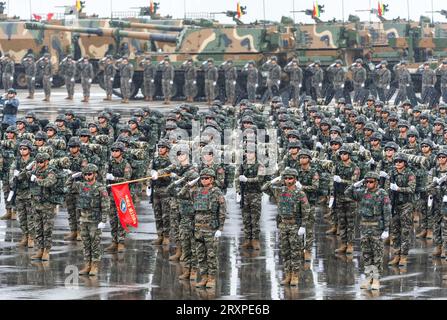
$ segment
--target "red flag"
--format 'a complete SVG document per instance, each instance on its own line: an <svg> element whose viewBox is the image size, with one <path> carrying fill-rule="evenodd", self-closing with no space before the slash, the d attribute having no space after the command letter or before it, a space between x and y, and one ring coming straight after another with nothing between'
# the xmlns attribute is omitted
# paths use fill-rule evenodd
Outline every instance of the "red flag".
<svg viewBox="0 0 447 320"><path fill-rule="evenodd" d="M36 21L40 21L42 18L40 15L34 14L33 15L33 16Z"/></svg>
<svg viewBox="0 0 447 320"><path fill-rule="evenodd" d="M48 13L47 16L47 21L51 21L51 20L54 15L54 13Z"/></svg>
<svg viewBox="0 0 447 320"><path fill-rule="evenodd" d="M151 0L150 3L150 13L153 14L154 12L154 5L153 0Z"/></svg>
<svg viewBox="0 0 447 320"><path fill-rule="evenodd" d="M127 224L131 226L136 227L138 226L138 222L137 215L132 199L129 189L128 184L119 184L121 185L112 186L111 188L115 202L120 222L124 229L128 232Z"/></svg>

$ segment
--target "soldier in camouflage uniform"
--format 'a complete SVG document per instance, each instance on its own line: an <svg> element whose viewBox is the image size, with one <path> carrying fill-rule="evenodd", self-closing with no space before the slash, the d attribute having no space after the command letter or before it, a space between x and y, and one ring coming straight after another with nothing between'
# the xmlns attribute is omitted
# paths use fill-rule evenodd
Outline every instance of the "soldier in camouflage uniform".
<svg viewBox="0 0 447 320"><path fill-rule="evenodd" d="M342 61L340 60L336 60L334 64L328 67L327 72L328 74L332 76L333 80L333 85L335 93L334 96L335 100L338 101L338 99L342 98L343 96L346 74L342 67Z"/></svg>
<svg viewBox="0 0 447 320"><path fill-rule="evenodd" d="M122 97L122 99L121 103L129 103L129 99L131 94L131 90L132 80L134 74L134 70L133 65L129 63L127 55L122 58L122 62L119 65L120 81L120 85Z"/></svg>
<svg viewBox="0 0 447 320"><path fill-rule="evenodd" d="M391 76L391 72L387 67L388 62L385 60L380 63L380 68L375 72L377 76L377 81L376 85L378 94L380 100L386 103L388 103L388 99L387 98L388 94L388 90L390 89Z"/></svg>
<svg viewBox="0 0 447 320"><path fill-rule="evenodd" d="M298 63L298 59L294 58L283 70L289 74L290 84L293 90L292 101L292 106L298 107L301 87L302 87L303 75L302 69L300 68Z"/></svg>
<svg viewBox="0 0 447 320"><path fill-rule="evenodd" d="M335 251L336 254L353 254L354 225L355 221L354 210L355 212L355 202L351 199L345 196L344 191L351 185L359 180L360 174L360 168L351 160L352 152L351 148L343 145L338 151L338 155L341 160L335 162L332 170L333 180L330 191L331 197L329 205L334 211L334 221L332 222L334 226L339 226L340 236L342 243Z"/></svg>
<svg viewBox="0 0 447 320"><path fill-rule="evenodd" d="M0 141L1 152L1 156L3 161L1 170L2 188L4 195L4 199L8 199L8 195L11 190L10 181L11 179L10 174L10 170L15 158L17 150L17 141L16 137L17 133L16 128L10 125L6 130L6 139ZM6 210L6 214L1 217L1 220L9 220L7 219L16 220L16 213L13 204L9 202L5 203Z"/></svg>
<svg viewBox="0 0 447 320"><path fill-rule="evenodd" d="M215 172L210 169L203 169L200 173L200 177L186 184L179 193L179 197L192 200L195 213L194 227L195 225L194 233L197 258L201 277L201 281L196 284L196 287L200 287L215 288L218 265L218 241L221 235L224 225L226 213L226 204L224 196L220 190L214 184ZM200 185L197 184L200 178Z"/></svg>
<svg viewBox="0 0 447 320"><path fill-rule="evenodd" d="M36 66L35 58L33 54L29 53L31 54L26 55L22 60L22 64L25 70L25 73L27 84L29 95L25 98L29 99L33 99L34 98L35 88Z"/></svg>
<svg viewBox="0 0 447 320"><path fill-rule="evenodd" d="M100 244L101 242L101 231L105 226L107 217L110 213L110 199L105 185L102 184L96 180L98 169L94 164L88 164L82 169L83 181L78 181L73 183L73 187L79 195L81 192L83 196L78 198L77 205L80 211L80 229L84 251L83 249L85 265L84 268L79 271L79 275L83 275L96 276L97 274L102 252ZM80 172L73 175L80 176Z"/></svg>
<svg viewBox="0 0 447 320"><path fill-rule="evenodd" d="M46 133L42 131L38 131L35 136L34 143L37 153L46 153L50 155L50 159L54 157L55 151L53 146L47 143L48 137Z"/></svg>
<svg viewBox="0 0 447 320"><path fill-rule="evenodd" d="M142 92L144 96L144 100L147 101L152 101L155 93L155 85L156 67L152 64L152 60L150 56L146 56L144 60L140 62L140 67L143 68L143 85Z"/></svg>
<svg viewBox="0 0 447 320"><path fill-rule="evenodd" d="M108 56L103 59L100 62L104 69L104 83L106 94L106 98L102 99L105 101L110 101L112 100L113 88L114 79L116 74L116 68L114 64L113 65L113 60L112 56Z"/></svg>
<svg viewBox="0 0 447 320"><path fill-rule="evenodd" d="M81 240L80 223L80 212L76 206L77 203L80 196L76 187L75 183L79 181L81 169L86 166L88 162L85 156L81 152L81 144L78 137L72 137L68 143L69 152L68 157L70 164L68 168L68 174L74 175L78 174L79 177L67 180L71 182L71 184L66 186L69 191L65 198L66 207L67 209L70 233L64 236L64 240Z"/></svg>
<svg viewBox="0 0 447 320"><path fill-rule="evenodd" d="M49 165L50 156L46 153L38 153L35 158L36 164L31 170L26 172L27 177L29 178L31 182L30 189L34 213L35 229L35 237L37 252L31 259L49 261L49 255L52 245L52 236L56 211L56 207L58 200L54 188L57 183L57 176L54 168Z"/></svg>
<svg viewBox="0 0 447 320"><path fill-rule="evenodd" d="M184 89L184 93L186 97L186 102L194 102L194 96L196 95L197 91L196 84L197 72L192 59L188 59L185 63L182 64L182 69L184 70L185 82Z"/></svg>
<svg viewBox="0 0 447 320"><path fill-rule="evenodd" d="M311 74L311 86L313 90L311 93L313 99L318 102L321 103L323 97L322 94L322 86L324 78L324 73L322 69L321 68L321 64L319 60L317 60L312 64L305 70Z"/></svg>
<svg viewBox="0 0 447 320"><path fill-rule="evenodd" d="M94 77L94 73L93 66L89 61L89 57L88 56L84 56L82 60L77 62L77 66L79 74L80 74L82 90L83 90L83 100L80 101L82 102L89 102L91 84Z"/></svg>
<svg viewBox="0 0 447 320"><path fill-rule="evenodd" d="M440 81L441 96L444 103L447 103L447 60L444 60L440 66L436 69L436 75L439 75L440 77Z"/></svg>
<svg viewBox="0 0 447 320"><path fill-rule="evenodd" d="M30 187L29 178L26 173L27 167L32 166L33 160L31 153L33 149L31 141L27 140L23 140L19 146L20 157L15 160L11 166L11 172L10 176L13 177L12 182L13 187L12 189L15 193L16 212L19 218L20 226L22 233L22 239L19 243L18 246L33 248L34 246L34 226L33 207L31 201Z"/></svg>
<svg viewBox="0 0 447 320"><path fill-rule="evenodd" d="M76 63L73 59L71 55L69 55L61 61L59 66L60 70L60 74L64 77L65 81L65 84L67 92L67 96L65 99L69 100L73 100L75 84L75 79L77 70Z"/></svg>
<svg viewBox="0 0 447 320"><path fill-rule="evenodd" d="M49 102L50 100L51 90L52 80L53 82L52 73L52 66L49 54L45 54L37 63L37 73L42 76L42 83L45 96L44 100L42 101Z"/></svg>
<svg viewBox="0 0 447 320"><path fill-rule="evenodd" d="M214 60L211 58L209 58L206 65L204 70L205 74L204 76L205 82L205 93L207 100L207 104L211 106L211 102L215 99L216 89L218 77L218 71L214 64Z"/></svg>
<svg viewBox="0 0 447 320"><path fill-rule="evenodd" d="M11 57L9 53L7 53L2 57L1 61L2 81L2 83L6 94L8 91L8 89L13 87L14 77L15 67L15 63L14 61Z"/></svg>
<svg viewBox="0 0 447 320"><path fill-rule="evenodd" d="M422 88L421 95L422 101L425 105L426 104L430 103L432 98L435 98L428 95L429 91L427 91L431 88L435 89L434 88L435 85L437 81L436 73L434 70L430 69L430 64L429 62L425 62L423 66L423 70L419 70L422 74Z"/></svg>
<svg viewBox="0 0 447 320"><path fill-rule="evenodd" d="M164 177L159 179L157 171L168 167L171 163L169 156L170 144L166 141L160 141L158 144L158 156L152 160L149 166L152 178L151 187L152 203L154 212L157 234L158 235L157 239L152 242L155 245L169 245L170 241L170 209L169 196L166 189L170 182L170 177Z"/></svg>
<svg viewBox="0 0 447 320"><path fill-rule="evenodd" d="M254 61L249 61L247 66L243 68L243 73L246 74L247 78L247 84L246 91L247 89L248 100L253 103L256 101L256 93L258 86L258 70L255 65Z"/></svg>
<svg viewBox="0 0 447 320"><path fill-rule="evenodd" d="M354 97L353 102L358 104L356 105L360 105L362 102L361 92L365 85L366 77L367 76L365 68L362 66L363 62L363 60L359 58L360 59L356 59L355 64L350 66L349 69L352 73L352 78L354 85Z"/></svg>
<svg viewBox="0 0 447 320"><path fill-rule="evenodd" d="M108 172L106 175L106 180L111 183L118 183L130 180L132 175L132 169L130 164L124 158L125 147L123 143L117 142L111 145L111 157L108 164ZM111 228L112 242L110 246L106 248L107 252L115 253L116 252L123 252L125 248L124 241L125 241L126 233L119 220L118 213L115 206L111 206L109 217ZM113 196L110 191L110 198L113 199Z"/></svg>
<svg viewBox="0 0 447 320"><path fill-rule="evenodd" d="M232 105L235 103L236 95L236 84L238 75L236 65L235 67L232 60L229 60L224 63L223 67L225 75L225 88L226 96L228 104Z"/></svg>
<svg viewBox="0 0 447 320"><path fill-rule="evenodd" d="M262 65L262 69L268 71L267 83L267 99L269 99L274 96L278 95L281 81L281 68L278 64L277 58L276 56L272 56L271 58Z"/></svg>
<svg viewBox="0 0 447 320"><path fill-rule="evenodd" d="M395 106L400 105L398 104L406 99L407 99L408 93L407 91L411 84L411 76L407 68L407 64L404 60L401 63L394 66L393 69L395 73L395 77L398 81L399 89L396 97L394 103Z"/></svg>
<svg viewBox="0 0 447 320"><path fill-rule="evenodd" d="M278 223L280 242L280 253L283 260L284 272L284 278L280 285L285 285L298 286L299 280L299 272L301 267L303 256L303 241L305 236L307 220L310 213L310 206L306 195L301 189L301 185L297 180L298 172L294 169L287 168L280 174L282 175L263 185L262 190L275 197L278 207Z"/></svg>
<svg viewBox="0 0 447 320"><path fill-rule="evenodd" d="M170 61L169 57L165 57L163 64L160 66L162 73L162 87L164 99L164 104L170 104L170 101L173 94L174 77L175 73L174 68Z"/></svg>
<svg viewBox="0 0 447 320"><path fill-rule="evenodd" d="M412 215L413 205L412 200L416 185L416 178L413 172L408 167L408 157L402 153L398 153L394 158L394 162L395 166L390 175L390 187L392 206L392 226L390 231L392 244L394 253L394 258L389 263L389 265L407 266L407 259L410 243L410 234L412 227Z"/></svg>
<svg viewBox="0 0 447 320"><path fill-rule="evenodd" d="M262 200L262 193L261 188L263 184L265 176L265 167L257 161L256 154L256 149L254 144L249 144L246 148L246 152L243 163L237 168L235 175L235 183L238 202L244 201L240 204L242 211L242 218L244 234L244 242L240 248L247 249L251 248L255 250L260 250L260 220L262 208L261 204Z"/></svg>
<svg viewBox="0 0 447 320"><path fill-rule="evenodd" d="M358 212L361 218L360 223L361 249L366 277L365 281L361 285L361 289L366 289L379 290L380 286L379 278L382 271L383 255L383 244L382 239L388 238L388 222L390 218L391 210L391 204L388 194L384 189L380 188L378 183L380 178L378 174L374 172L368 172L362 180L355 183L346 189L345 194L353 200L359 203Z"/></svg>

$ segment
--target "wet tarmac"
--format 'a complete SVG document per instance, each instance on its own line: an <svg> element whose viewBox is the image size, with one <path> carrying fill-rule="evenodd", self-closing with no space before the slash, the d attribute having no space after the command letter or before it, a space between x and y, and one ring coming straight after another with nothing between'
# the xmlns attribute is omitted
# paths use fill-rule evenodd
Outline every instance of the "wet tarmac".
<svg viewBox="0 0 447 320"><path fill-rule="evenodd" d="M83 263L81 243L62 240L68 230L67 211L61 208L56 216L51 259L46 263L30 261L34 249L18 249L16 245L21 236L18 221L0 221L0 299L171 299L199 300L216 299L318 299L322 300L329 299L447 299L447 282L442 282L442 274L447 275L447 263L438 259L431 259L432 241L414 239L407 269L388 267L389 247L385 249L384 271L379 292L360 290L363 268L360 253L358 229L356 235L354 256L350 258L335 255L334 250L339 244L337 237L324 235L329 225L322 219L324 211L317 207L316 240L312 252L312 261L304 266L298 288L281 287L282 271L275 220L276 208L264 194L261 222L261 252L247 250L243 251L239 247L243 239L241 213L235 199L234 189L230 188L227 194L228 215L219 247L219 271L217 288L213 290L195 288L194 283L177 280L182 271L181 264L168 261L168 256L173 253L173 248L150 245L156 235L153 211L145 195L136 206L139 219L139 227L130 233L126 241L126 252L119 254L104 254L98 277L76 276ZM80 102L66 102L64 89L58 89L53 92L51 105L41 102L38 94L35 103L22 99L21 112L32 109L40 116L56 115L59 109L71 108L93 115L106 106L125 112L147 104L142 101L136 101L124 106L118 102L102 103L103 91L93 91L91 103L87 105ZM103 248L110 243L110 228L106 227L102 239ZM168 108L152 102L151 106L163 111ZM0 205L0 214L4 214L4 200L2 195ZM19 96L25 96L25 92L19 92ZM77 101L82 100L78 92Z"/></svg>

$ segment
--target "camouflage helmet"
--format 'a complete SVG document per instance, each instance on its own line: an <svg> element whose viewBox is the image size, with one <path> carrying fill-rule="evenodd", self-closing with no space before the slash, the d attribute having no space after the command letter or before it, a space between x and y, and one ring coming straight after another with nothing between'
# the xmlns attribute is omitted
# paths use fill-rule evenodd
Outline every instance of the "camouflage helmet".
<svg viewBox="0 0 447 320"><path fill-rule="evenodd" d="M387 142L384 147L385 151L387 149L393 149L397 152L399 148L399 146L394 142Z"/></svg>
<svg viewBox="0 0 447 320"><path fill-rule="evenodd" d="M206 168L202 169L200 173L200 177L207 176L215 178L215 174L214 170L213 170L209 168Z"/></svg>
<svg viewBox="0 0 447 320"><path fill-rule="evenodd" d="M442 148L444 149L441 149L438 151L436 156L439 157L440 155L447 156L447 150L446 148Z"/></svg>
<svg viewBox="0 0 447 320"><path fill-rule="evenodd" d="M376 100L374 96L373 95L369 95L367 99L367 101L375 101Z"/></svg>
<svg viewBox="0 0 447 320"><path fill-rule="evenodd" d="M408 122L409 121L403 120L399 120L398 123L398 127L405 127L409 128L410 126Z"/></svg>
<svg viewBox="0 0 447 320"><path fill-rule="evenodd" d="M322 125L326 125L330 127L331 125L331 123L329 119L327 118L322 118L322 120L320 122L320 126Z"/></svg>
<svg viewBox="0 0 447 320"><path fill-rule="evenodd" d="M297 130L290 130L287 134L287 138L291 137L295 137L300 138L301 135L299 131Z"/></svg>
<svg viewBox="0 0 447 320"><path fill-rule="evenodd" d="M439 118L438 118L434 121L434 125L439 124L443 126L444 128L445 126L445 124L443 120Z"/></svg>
<svg viewBox="0 0 447 320"><path fill-rule="evenodd" d="M171 149L171 143L170 145L169 141L164 140L160 140L158 143L158 148L163 147L167 147L165 148Z"/></svg>
<svg viewBox="0 0 447 320"><path fill-rule="evenodd" d="M31 118L36 119L36 116L34 112L30 111L26 113L25 118Z"/></svg>
<svg viewBox="0 0 447 320"><path fill-rule="evenodd" d="M20 142L19 147L25 147L29 149L30 150L32 150L33 146L31 141L25 139Z"/></svg>
<svg viewBox="0 0 447 320"><path fill-rule="evenodd" d="M345 106L345 110L353 110L353 108L352 104L347 103Z"/></svg>
<svg viewBox="0 0 447 320"><path fill-rule="evenodd" d="M142 109L136 109L133 113L132 115L135 117L144 117L144 110Z"/></svg>
<svg viewBox="0 0 447 320"><path fill-rule="evenodd" d="M340 98L337 100L337 104L346 104L346 102L345 98Z"/></svg>
<svg viewBox="0 0 447 320"><path fill-rule="evenodd" d="M357 58L355 62L358 63L363 64L363 60L361 58Z"/></svg>
<svg viewBox="0 0 447 320"><path fill-rule="evenodd" d="M244 122L251 123L253 124L254 122L252 117L250 116L246 116L242 118L241 122L244 123Z"/></svg>
<svg viewBox="0 0 447 320"><path fill-rule="evenodd" d="M121 142L128 145L130 142L130 138L126 136L119 136L116 141L119 142Z"/></svg>
<svg viewBox="0 0 447 320"><path fill-rule="evenodd" d="M16 124L21 123L26 124L26 122L25 118L17 118L16 123Z"/></svg>
<svg viewBox="0 0 447 320"><path fill-rule="evenodd" d="M419 138L419 132L417 130L412 129L408 130L407 135L408 136L416 136L414 137Z"/></svg>
<svg viewBox="0 0 447 320"><path fill-rule="evenodd" d="M170 124L166 124L165 129L166 130L173 130L177 129L177 125L174 123L168 123Z"/></svg>
<svg viewBox="0 0 447 320"><path fill-rule="evenodd" d="M359 123L361 124L365 124L366 122L366 118L362 115L361 115L357 117L355 121L355 124Z"/></svg>
<svg viewBox="0 0 447 320"><path fill-rule="evenodd" d="M407 105L412 106L412 105L411 101L407 99L408 100L403 101L402 106L403 106Z"/></svg>
<svg viewBox="0 0 447 320"><path fill-rule="evenodd" d="M8 126L5 132L8 133L12 133L17 134L17 130L15 126Z"/></svg>
<svg viewBox="0 0 447 320"><path fill-rule="evenodd" d="M387 60L382 60L381 63L381 65L388 65L388 64Z"/></svg>
<svg viewBox="0 0 447 320"><path fill-rule="evenodd" d="M342 131L340 127L338 126L331 126L331 127L329 131L330 132L336 132L340 134L342 133Z"/></svg>
<svg viewBox="0 0 447 320"><path fill-rule="evenodd" d="M56 117L55 122L61 121L66 122L65 116L61 114L58 114Z"/></svg>
<svg viewBox="0 0 447 320"><path fill-rule="evenodd" d="M99 126L97 122L93 121L89 122L88 125L89 129L91 127L97 127L95 128L99 129Z"/></svg>
<svg viewBox="0 0 447 320"><path fill-rule="evenodd" d="M7 91L8 95L10 93L17 94L17 92L15 88L9 88Z"/></svg>
<svg viewBox="0 0 447 320"><path fill-rule="evenodd" d="M383 138L381 133L377 132L375 132L370 136L370 140L377 140L382 141Z"/></svg>
<svg viewBox="0 0 447 320"><path fill-rule="evenodd" d="M100 118L104 118L108 121L110 120L110 116L108 112L104 111L103 111L101 112L100 112L97 118L99 119Z"/></svg>
<svg viewBox="0 0 447 320"><path fill-rule="evenodd" d="M352 153L352 151L350 147L344 145L342 146L341 146L339 150L338 149L339 154L344 152L349 154L350 156Z"/></svg>
<svg viewBox="0 0 447 320"><path fill-rule="evenodd" d="M399 121L397 120L399 119L397 114L394 112L390 112L389 116L388 117L388 121L393 120Z"/></svg>
<svg viewBox="0 0 447 320"><path fill-rule="evenodd" d="M426 145L430 147L432 150L434 146L433 145L433 141L429 139L425 139L420 143L421 147L424 145Z"/></svg>
<svg viewBox="0 0 447 320"><path fill-rule="evenodd" d="M282 102L282 98L279 96L274 96L271 101L272 102Z"/></svg>
<svg viewBox="0 0 447 320"><path fill-rule="evenodd" d="M447 109L447 104L443 103L440 103L438 109Z"/></svg>
<svg viewBox="0 0 447 320"><path fill-rule="evenodd" d="M35 140L42 140L46 141L48 138L47 134L45 133L47 132L42 131L38 131L35 135Z"/></svg>
<svg viewBox="0 0 447 320"><path fill-rule="evenodd" d="M122 152L126 151L125 150L125 145L121 142L116 142L111 145L111 150L116 149L120 150Z"/></svg>
<svg viewBox="0 0 447 320"><path fill-rule="evenodd" d="M367 122L364 127L363 129L366 130L376 131L376 126L374 122Z"/></svg>
<svg viewBox="0 0 447 320"><path fill-rule="evenodd" d="M75 115L74 111L71 109L67 109L64 114L67 115Z"/></svg>
<svg viewBox="0 0 447 320"><path fill-rule="evenodd" d="M341 59L337 59L336 61L335 59L335 64L339 64L342 65L343 63Z"/></svg>
<svg viewBox="0 0 447 320"><path fill-rule="evenodd" d="M91 131L90 133L89 129L85 128L83 128L79 130L79 136L86 136L91 137Z"/></svg>
<svg viewBox="0 0 447 320"><path fill-rule="evenodd" d="M131 130L130 127L128 125L124 125L124 126L120 128L120 132L129 132L130 134Z"/></svg>
<svg viewBox="0 0 447 320"><path fill-rule="evenodd" d="M366 179L373 179L378 181L380 178L379 174L373 171L370 171L366 173L364 177Z"/></svg>
<svg viewBox="0 0 447 320"><path fill-rule="evenodd" d="M319 60L315 60L314 63L316 65L321 65L321 61Z"/></svg>
<svg viewBox="0 0 447 320"><path fill-rule="evenodd" d="M138 127L139 125L139 123L137 117L132 117L128 120L128 124L132 123L132 122L136 124Z"/></svg>
<svg viewBox="0 0 447 320"><path fill-rule="evenodd" d="M68 147L80 147L80 141L78 137L71 137L68 143Z"/></svg>
<svg viewBox="0 0 447 320"><path fill-rule="evenodd" d="M52 129L53 131L57 132L57 126L53 123L49 123L45 126L44 130L45 128L45 131L48 131L48 129Z"/></svg>
<svg viewBox="0 0 447 320"><path fill-rule="evenodd" d="M287 149L296 148L302 148L302 146L301 142L297 141L293 142L289 142L287 147L289 148Z"/></svg>
<svg viewBox="0 0 447 320"><path fill-rule="evenodd" d="M48 160L50 160L50 155L47 153L38 153L35 158L35 161L38 162L42 162Z"/></svg>
<svg viewBox="0 0 447 320"><path fill-rule="evenodd" d="M397 153L394 157L394 162L399 161L403 161L407 163L408 163L408 156L406 154L402 153Z"/></svg>
<svg viewBox="0 0 447 320"><path fill-rule="evenodd" d="M310 157L308 158L312 159L312 154L310 150L306 149L301 149L298 154L298 157L305 156Z"/></svg>
<svg viewBox="0 0 447 320"><path fill-rule="evenodd" d="M377 106L383 107L384 105L383 101L379 100L376 100L374 104L375 107L379 107Z"/></svg>
<svg viewBox="0 0 447 320"><path fill-rule="evenodd" d="M98 172L98 167L94 164L90 163L88 164L84 167L82 168L82 172L83 174L90 173L94 173Z"/></svg>
<svg viewBox="0 0 447 320"><path fill-rule="evenodd" d="M288 176L292 176L296 178L298 175L298 174L297 170L289 167L287 167L281 172L281 176L284 177Z"/></svg>
<svg viewBox="0 0 447 320"><path fill-rule="evenodd" d="M273 56L269 59L272 61L277 61L277 57L275 56Z"/></svg>
<svg viewBox="0 0 447 320"><path fill-rule="evenodd" d="M200 177L199 173L194 170L189 170L191 171L187 171L184 176L185 177L187 181L192 181Z"/></svg>
<svg viewBox="0 0 447 320"><path fill-rule="evenodd" d="M341 145L343 144L343 140L342 138L338 136L339 137L334 138L336 139L331 139L330 141L330 145L337 144Z"/></svg>

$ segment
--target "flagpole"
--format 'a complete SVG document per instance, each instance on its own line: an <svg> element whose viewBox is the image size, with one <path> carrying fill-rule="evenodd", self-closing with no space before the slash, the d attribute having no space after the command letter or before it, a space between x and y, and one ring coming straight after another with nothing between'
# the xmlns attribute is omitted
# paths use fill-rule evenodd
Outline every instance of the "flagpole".
<svg viewBox="0 0 447 320"><path fill-rule="evenodd" d="M110 184L106 186L108 187L116 186L118 185L134 183L147 180L151 180L152 178L152 176L148 176L150 177L147 177L131 180L118 183ZM164 174L157 177L159 178L166 177L170 177L170 173L166 174Z"/></svg>
<svg viewBox="0 0 447 320"><path fill-rule="evenodd" d="M343 24L345 22L344 9L344 0L342 0L342 16Z"/></svg>
<svg viewBox="0 0 447 320"><path fill-rule="evenodd" d="M371 8L372 10L371 4L371 0L369 0L369 10L370 8L369 15L369 21L371 25Z"/></svg>
<svg viewBox="0 0 447 320"><path fill-rule="evenodd" d="M292 9L294 24L295 22L295 0L292 0Z"/></svg>
<svg viewBox="0 0 447 320"><path fill-rule="evenodd" d="M33 17L32 16L32 7L31 0L29 0L30 15L30 19L31 21Z"/></svg>
<svg viewBox="0 0 447 320"><path fill-rule="evenodd" d="M110 16L112 20L113 18L113 0L110 0L110 8L111 12L110 10Z"/></svg>
<svg viewBox="0 0 447 320"><path fill-rule="evenodd" d="M408 17L408 22L410 22L410 7L409 0L407 0L407 9L408 13L407 11Z"/></svg>

